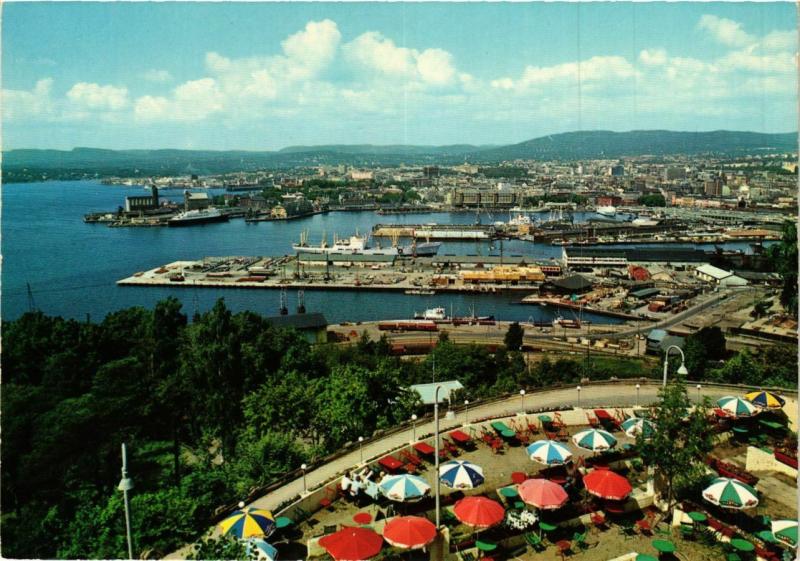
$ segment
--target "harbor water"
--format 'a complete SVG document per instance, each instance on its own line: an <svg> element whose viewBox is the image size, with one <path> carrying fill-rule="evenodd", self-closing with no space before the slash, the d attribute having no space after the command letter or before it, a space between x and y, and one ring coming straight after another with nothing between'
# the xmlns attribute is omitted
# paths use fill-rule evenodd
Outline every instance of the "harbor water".
<svg viewBox="0 0 800 561"><path fill-rule="evenodd" d="M109 312L131 306L151 307L166 296L177 296L183 303L186 314L208 310L220 296L233 311L250 310L265 315L277 315L280 295L275 290L249 290L155 287L151 288L117 287L116 280L177 260L195 260L207 256L288 255L304 230L308 231L309 243L318 244L324 232L330 242L334 233L344 238L358 231L367 234L376 223L420 224L431 223L475 224L475 213L440 213L381 215L371 212L333 212L290 221L248 223L241 219L187 228L136 227L132 228L110 228L103 224L85 224L81 218L89 212L112 211L124 203L124 196L144 194L142 187L104 185L94 181L53 182L3 185L2 191L2 319L13 319L32 308L69 318L99 320ZM444 294L412 296L401 293L305 291L307 312L323 312L330 323L412 317L414 312L441 305L456 315L494 315L500 320L549 321L558 313L542 307L517 305L520 294ZM558 247L509 239L501 244L504 255L524 255L538 260L559 259L562 249ZM439 254L499 255L501 246L485 242L446 242ZM478 217L485 224L508 219L508 213L484 213ZM619 320L584 314L584 319L599 323L615 323ZM178 200L182 196L179 191L161 193L164 198ZM295 309L297 293L289 290L289 310ZM726 243L725 248L747 250L749 245ZM588 214L575 213L575 221L584 221Z"/></svg>

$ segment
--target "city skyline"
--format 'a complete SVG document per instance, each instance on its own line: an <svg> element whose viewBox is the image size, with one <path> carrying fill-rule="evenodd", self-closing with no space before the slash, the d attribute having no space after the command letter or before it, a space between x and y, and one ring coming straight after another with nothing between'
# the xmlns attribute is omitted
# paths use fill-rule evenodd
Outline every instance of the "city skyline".
<svg viewBox="0 0 800 561"><path fill-rule="evenodd" d="M179 148L272 150L299 144L507 144L564 131L602 129L621 131L635 129L793 131L797 128L794 11L792 4L221 4L88 4L8 3L3 13L3 148Z"/></svg>

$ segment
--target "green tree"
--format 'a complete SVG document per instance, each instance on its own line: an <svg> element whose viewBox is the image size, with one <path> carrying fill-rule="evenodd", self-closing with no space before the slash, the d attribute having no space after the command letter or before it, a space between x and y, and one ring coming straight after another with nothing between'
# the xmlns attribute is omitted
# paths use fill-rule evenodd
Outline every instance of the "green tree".
<svg viewBox="0 0 800 561"><path fill-rule="evenodd" d="M519 351L523 344L524 332L524 328L522 328L518 322L511 322L504 337L504 343L507 349L514 351Z"/></svg>
<svg viewBox="0 0 800 561"><path fill-rule="evenodd" d="M703 476L705 467L704 459L713 446L713 436L708 430L706 417L709 405L707 400L692 409L685 384L679 380L673 380L659 391L659 398L652 408L653 414L652 419L657 428L651 438L637 437L637 447L644 463L655 467L657 476L663 481L665 489L663 494L670 509L674 502L676 489L690 485Z"/></svg>
<svg viewBox="0 0 800 561"><path fill-rule="evenodd" d="M638 200L639 204L650 207L666 207L666 200L663 195L659 194L649 194L641 196Z"/></svg>
<svg viewBox="0 0 800 561"><path fill-rule="evenodd" d="M776 264L776 270L781 275L783 282L780 298L781 303L790 313L796 316L798 311L798 263L797 230L796 224L792 221L786 221L783 227L783 234L781 242L770 246L768 253L772 262Z"/></svg>
<svg viewBox="0 0 800 561"><path fill-rule="evenodd" d="M243 561L254 560L258 558L256 548L252 548L249 554L245 542L230 536L219 536L204 539L195 545L194 551L188 555L188 559L197 560L230 560Z"/></svg>

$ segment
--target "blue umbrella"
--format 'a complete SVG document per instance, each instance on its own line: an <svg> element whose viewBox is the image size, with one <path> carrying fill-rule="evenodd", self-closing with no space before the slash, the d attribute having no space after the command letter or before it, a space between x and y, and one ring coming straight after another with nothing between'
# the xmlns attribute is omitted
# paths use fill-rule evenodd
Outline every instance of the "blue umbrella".
<svg viewBox="0 0 800 561"><path fill-rule="evenodd" d="M470 462L461 460L453 460L439 466L439 473L440 481L450 488L463 489L473 488L480 485L484 482L483 469L479 466Z"/></svg>
<svg viewBox="0 0 800 561"><path fill-rule="evenodd" d="M269 561L275 561L278 556L278 552L276 548L264 540L259 538L251 538L245 541L246 553L251 558L254 552L257 559L265 559Z"/></svg>
<svg viewBox="0 0 800 561"><path fill-rule="evenodd" d="M424 479L419 476L404 474L386 477L379 485L380 491L389 499L402 502L421 499L424 495L430 492L430 487Z"/></svg>
<svg viewBox="0 0 800 561"><path fill-rule="evenodd" d="M561 465L566 463L571 460L572 454L567 447L557 441L549 440L540 440L528 446L526 450L531 459L539 463L547 465Z"/></svg>

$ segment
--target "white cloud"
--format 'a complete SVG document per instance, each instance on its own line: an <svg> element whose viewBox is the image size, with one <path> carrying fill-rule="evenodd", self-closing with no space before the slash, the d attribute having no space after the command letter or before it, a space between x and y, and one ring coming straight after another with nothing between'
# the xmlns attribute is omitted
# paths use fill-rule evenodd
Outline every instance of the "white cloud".
<svg viewBox="0 0 800 561"><path fill-rule="evenodd" d="M128 90L124 87L117 87L109 85L104 86L94 83L79 82L73 85L65 96L72 102L83 109L98 110L117 111L125 108L128 104Z"/></svg>
<svg viewBox="0 0 800 561"><path fill-rule="evenodd" d="M174 89L170 98L159 96L144 96L137 99L134 105L134 114L137 119L147 121L162 120L185 121L199 121L215 113L221 112L225 107L225 98L214 78L202 78L202 79L185 82Z"/></svg>
<svg viewBox="0 0 800 561"><path fill-rule="evenodd" d="M468 74L458 73L453 63L452 54L439 48L427 49L421 52L415 49L398 46L390 39L375 31L364 33L343 47L346 59L352 64L370 73L378 73L385 78L406 82L413 90L417 82L424 86L444 86L454 84L457 78L462 83L472 79Z"/></svg>
<svg viewBox="0 0 800 561"><path fill-rule="evenodd" d="M725 18L721 18L714 15L706 14L700 17L698 24L698 29L709 32L715 40L725 45L735 47L743 47L755 43L755 37L744 31L741 23Z"/></svg>
<svg viewBox="0 0 800 561"><path fill-rule="evenodd" d="M285 61L277 60L285 63L288 69L290 79L307 78L315 75L333 60L341 38L341 34L336 23L331 20L327 19L320 22L311 21L307 23L304 29L290 36L282 42L282 47L286 57Z"/></svg>
<svg viewBox="0 0 800 561"><path fill-rule="evenodd" d="M162 69L150 69L142 74L142 78L148 81L158 83L162 83L172 81L173 77L169 71Z"/></svg>
<svg viewBox="0 0 800 561"><path fill-rule="evenodd" d="M36 119L46 117L53 113L54 106L51 96L53 78L44 78L37 81L34 87L30 90L24 90L2 89L2 120L22 120L28 118Z"/></svg>
<svg viewBox="0 0 800 561"><path fill-rule="evenodd" d="M767 50L789 50L796 51L798 47L798 31L780 31L776 30L771 32L764 37L760 43L763 48Z"/></svg>
<svg viewBox="0 0 800 561"><path fill-rule="evenodd" d="M597 82L618 83L622 80L634 77L636 73L634 66L626 59L620 56L597 56L578 62L568 62L546 67L532 66L527 66L518 80L506 77L494 80L490 83L494 88L505 90L513 89L520 93L536 88L560 86L566 86L572 84Z"/></svg>
<svg viewBox="0 0 800 561"><path fill-rule="evenodd" d="M665 64L667 61L667 52L663 49L645 49L640 52L639 57L639 61L644 64L652 66Z"/></svg>

